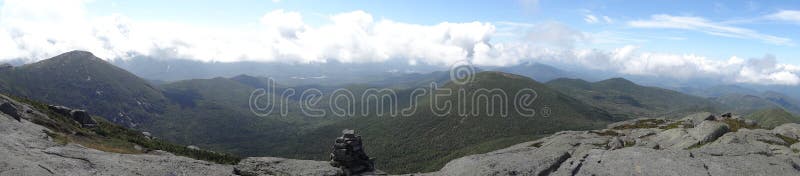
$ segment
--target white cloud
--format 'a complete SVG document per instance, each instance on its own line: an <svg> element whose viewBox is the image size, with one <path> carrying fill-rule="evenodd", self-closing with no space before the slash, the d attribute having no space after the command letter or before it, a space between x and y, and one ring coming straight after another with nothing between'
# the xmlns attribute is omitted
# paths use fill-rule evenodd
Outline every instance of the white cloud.
<svg viewBox="0 0 800 176"><path fill-rule="evenodd" d="M605 16L603 16L603 19L605 22L611 24L609 23L614 23L614 21L611 17Z"/></svg>
<svg viewBox="0 0 800 176"><path fill-rule="evenodd" d="M586 22L592 24L599 22L598 18L596 16L589 14L591 15L585 15L584 20Z"/></svg>
<svg viewBox="0 0 800 176"><path fill-rule="evenodd" d="M639 52L637 46L625 46L609 52L594 50L575 50L549 56L554 58L543 57L537 58L544 61L557 62L565 64L575 64L589 68L613 71L624 74L667 77L683 79L700 78L711 78L720 79L727 82L774 85L800 85L800 67L787 64L778 64L773 55L758 59L745 60L734 56L726 60L717 60L692 54L680 54L645 52Z"/></svg>
<svg viewBox="0 0 800 176"><path fill-rule="evenodd" d="M768 19L786 21L796 23L800 23L800 11L794 10L781 10L773 14L766 16Z"/></svg>
<svg viewBox="0 0 800 176"><path fill-rule="evenodd" d="M98 17L87 17L82 1L72 1L38 2L42 0L6 0L0 12L0 60L21 58L32 62L72 50L88 50L102 58L128 58L134 55L164 56L209 61L233 62L238 61L287 62L299 63L322 62L333 60L344 62L380 62L392 59L407 59L408 63L419 64L445 65L468 59L476 65L506 66L532 60L548 63L559 63L636 75L654 75L679 78L704 77L720 78L730 82L796 85L800 83L798 66L777 63L774 58L746 60L733 57L727 60L717 60L691 54L657 53L642 51L636 46L625 46L609 51L578 48L581 44L595 42L604 36L617 36L623 34L589 34L575 30L561 23L529 24L525 23L501 22L495 24L483 22L441 23L430 25L414 24L374 18L371 14L363 11L346 12L329 16L330 23L319 26L309 26L300 13L282 10L267 12L260 18L260 25L248 28L202 27L172 22L136 21L121 15ZM762 38L766 35L743 29L722 25L698 18L686 17L654 16L653 20L629 22L631 26L689 29L711 33L749 38ZM597 22L614 22L609 18L594 16ZM502 36L511 40L493 41L494 36ZM631 40L613 40L623 44Z"/></svg>
<svg viewBox="0 0 800 176"><path fill-rule="evenodd" d="M731 26L711 21L698 17L662 15L654 15L648 20L637 20L628 22L629 26L641 28L658 28L679 29L697 31L712 35L735 38L749 39L758 40L767 43L778 45L794 45L791 39L761 33L749 29Z"/></svg>

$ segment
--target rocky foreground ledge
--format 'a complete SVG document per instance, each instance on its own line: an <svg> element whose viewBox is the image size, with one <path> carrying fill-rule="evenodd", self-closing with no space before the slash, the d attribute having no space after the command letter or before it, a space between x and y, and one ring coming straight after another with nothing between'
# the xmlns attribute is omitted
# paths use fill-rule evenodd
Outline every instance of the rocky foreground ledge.
<svg viewBox="0 0 800 176"><path fill-rule="evenodd" d="M584 131L564 131L539 140L523 143L490 153L467 156L451 161L438 172L413 174L408 175L573 175L679 175L683 176L710 175L728 176L733 175L800 175L800 133L800 124L785 124L771 130L759 129L754 122L727 115L718 117L708 113L699 113L680 119L638 119L615 123L602 130ZM238 172L256 175L335 175L336 168L328 167L326 162L314 161L291 160L275 158L248 158L235 167Z"/></svg>
<svg viewBox="0 0 800 176"><path fill-rule="evenodd" d="M657 119L639 119L610 124L607 129L590 131L564 131L542 139L517 145L490 153L468 156L450 162L438 172L423 175L683 175L718 175L722 176L737 175L800 175L800 143L796 143L800 137L800 124L784 124L772 130L758 129L753 122L729 116L716 117L708 113L700 113L677 120Z"/></svg>

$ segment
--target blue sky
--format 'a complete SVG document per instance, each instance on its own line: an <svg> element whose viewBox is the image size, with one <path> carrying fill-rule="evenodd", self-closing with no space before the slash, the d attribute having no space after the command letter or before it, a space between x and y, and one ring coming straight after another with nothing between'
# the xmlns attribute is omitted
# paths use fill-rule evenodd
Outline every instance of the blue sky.
<svg viewBox="0 0 800 176"><path fill-rule="evenodd" d="M448 65L463 60L479 65L502 66L531 62L584 67L635 75L648 75L687 78L709 76L732 82L800 85L800 11L800 1L635 1L629 0L591 1L520 0L498 1L427 1L417 0L395 1L345 0L339 1L271 0L242 0L220 1L198 0L148 0L126 1L102 0L0 0L0 51L0 60L20 60L32 62L75 49L86 50L106 59L126 59L136 55L226 62L249 61L310 63L337 60L341 62L379 62L403 58L410 64Z"/></svg>

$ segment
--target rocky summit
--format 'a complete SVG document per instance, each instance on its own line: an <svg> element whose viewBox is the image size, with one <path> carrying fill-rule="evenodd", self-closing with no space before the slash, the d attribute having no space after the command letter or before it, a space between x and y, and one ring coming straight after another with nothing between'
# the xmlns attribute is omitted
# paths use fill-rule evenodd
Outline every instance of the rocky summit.
<svg viewBox="0 0 800 176"><path fill-rule="evenodd" d="M800 132L800 124L791 123L782 125L772 130L760 129L752 122L728 115L716 117L708 113L699 113L678 120L658 119L638 119L610 124L607 129L587 131L564 131L539 140L523 143L504 149L488 153L463 157L450 162L439 171L422 175L685 175L800 175L800 143L797 143Z"/></svg>

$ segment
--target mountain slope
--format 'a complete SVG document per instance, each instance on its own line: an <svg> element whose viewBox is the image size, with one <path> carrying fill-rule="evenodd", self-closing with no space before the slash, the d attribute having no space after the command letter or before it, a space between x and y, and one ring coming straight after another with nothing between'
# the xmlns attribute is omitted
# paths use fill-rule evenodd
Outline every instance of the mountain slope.
<svg viewBox="0 0 800 176"><path fill-rule="evenodd" d="M632 118L644 117L679 116L692 111L702 111L718 107L715 103L705 99L684 94L675 91L653 87L641 86L622 78L614 78L592 83L578 79L571 79L563 78L548 82L547 85L566 94L610 112L617 117Z"/></svg>
<svg viewBox="0 0 800 176"><path fill-rule="evenodd" d="M103 116L116 123L132 126L148 121L162 111L165 104L165 99L159 90L153 87L149 83L126 71L110 64L88 52L82 51L72 51L35 63L29 64L3 71L0 75L1 92L26 97L45 102L86 109L90 112Z"/></svg>
<svg viewBox="0 0 800 176"><path fill-rule="evenodd" d="M765 99L758 96L746 94L728 94L717 97L712 97L708 99L718 103L722 104L725 108L737 113L746 114L752 113L761 110L766 109L770 109L781 108L780 106L770 101Z"/></svg>
<svg viewBox="0 0 800 176"><path fill-rule="evenodd" d="M461 85L450 83L442 87L455 91L464 90L467 97L472 97L481 89L499 89L505 91L512 98L517 91L527 88L534 90L538 96L530 106L537 110L538 114L532 117L526 117L510 109L507 118L497 113L489 115L487 109L501 110L497 103L489 107L478 104L477 108L467 108L471 110L477 110L480 114L464 116L460 115L458 109L451 109L449 114L442 116L435 114L430 107L432 103L429 98L421 98L415 114L406 117L370 116L350 118L318 129L308 135L305 146L316 146L305 149L299 148L297 152L325 154L325 146L330 144L325 140L336 136L340 130L347 128L357 130L368 143L367 152L373 157L378 158L378 167L387 172L400 173L430 171L437 169L452 159L467 155L491 151L517 143L534 139L557 131L601 128L606 124L616 120L607 113L558 92L529 78L501 72L481 72L474 75L474 81ZM443 103L449 100L455 106L461 102L468 105L474 103L468 99L459 99L457 94L451 94L436 103ZM507 98L504 102L513 105L515 101ZM546 115L539 110L548 109L550 113ZM314 158L323 158L327 155L318 155Z"/></svg>
<svg viewBox="0 0 800 176"><path fill-rule="evenodd" d="M768 100L777 105L781 107L787 111L793 113L797 115L800 115L800 100L798 100L787 95L780 93L772 91L767 91L761 94L761 95L764 99Z"/></svg>
<svg viewBox="0 0 800 176"><path fill-rule="evenodd" d="M754 120L758 122L762 127L771 128L787 123L800 123L800 117L794 115L788 112L783 109L777 108L772 109L766 109L755 112L744 117L744 118Z"/></svg>

